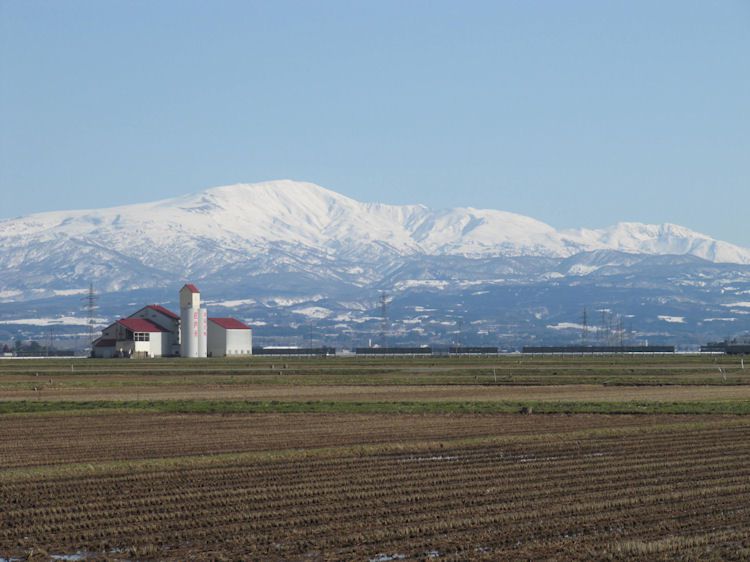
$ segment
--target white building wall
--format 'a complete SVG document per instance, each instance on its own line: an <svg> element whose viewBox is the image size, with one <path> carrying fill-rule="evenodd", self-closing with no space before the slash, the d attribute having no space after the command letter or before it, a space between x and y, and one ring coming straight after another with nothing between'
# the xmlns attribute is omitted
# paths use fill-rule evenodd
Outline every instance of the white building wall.
<svg viewBox="0 0 750 562"><path fill-rule="evenodd" d="M160 352L161 356L169 356L173 355L179 351L179 321L151 308L145 307L128 318L141 318L149 320L170 331L162 334L162 346Z"/></svg>
<svg viewBox="0 0 750 562"><path fill-rule="evenodd" d="M137 354L142 353L146 353L150 358L152 355L152 341L133 341L133 352Z"/></svg>
<svg viewBox="0 0 750 562"><path fill-rule="evenodd" d="M150 341L144 343L149 343L149 357L161 357L164 353L164 344L167 339L168 341L168 334L163 332L152 332L149 337Z"/></svg>
<svg viewBox="0 0 750 562"><path fill-rule="evenodd" d="M252 330L236 329L238 330L226 330L226 355L230 356L235 355L250 355L252 352Z"/></svg>
<svg viewBox="0 0 750 562"><path fill-rule="evenodd" d="M208 322L207 309L201 308L199 310L198 339L198 357L207 357L207 340Z"/></svg>
<svg viewBox="0 0 750 562"><path fill-rule="evenodd" d="M181 320L180 339L181 343L180 350L181 357L199 357L199 330L200 308L200 293L191 291L186 284L179 292L180 306L180 314Z"/></svg>
<svg viewBox="0 0 750 562"><path fill-rule="evenodd" d="M208 332L208 350L212 357L217 357L247 355L252 354L252 334L251 330L239 329L226 329L210 321L210 328Z"/></svg>
<svg viewBox="0 0 750 562"><path fill-rule="evenodd" d="M199 322L199 309L195 309L191 307L181 308L181 357L198 357L199 350L198 346Z"/></svg>

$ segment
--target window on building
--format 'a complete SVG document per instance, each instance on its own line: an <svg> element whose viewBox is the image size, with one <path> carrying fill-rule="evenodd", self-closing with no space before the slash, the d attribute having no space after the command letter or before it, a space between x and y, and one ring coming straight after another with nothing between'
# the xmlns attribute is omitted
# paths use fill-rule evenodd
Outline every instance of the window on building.
<svg viewBox="0 0 750 562"><path fill-rule="evenodd" d="M146 342L150 341L150 334L148 333L140 333L136 332L135 334L134 332L134 341L146 341Z"/></svg>

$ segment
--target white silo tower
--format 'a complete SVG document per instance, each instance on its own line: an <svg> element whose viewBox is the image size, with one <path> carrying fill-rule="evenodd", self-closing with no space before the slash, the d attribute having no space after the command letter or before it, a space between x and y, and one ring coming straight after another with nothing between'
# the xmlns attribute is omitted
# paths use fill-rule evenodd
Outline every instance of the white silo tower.
<svg viewBox="0 0 750 562"><path fill-rule="evenodd" d="M207 325L207 310L200 307L200 292L194 284L186 284L180 291L181 341L180 348L182 357L206 357Z"/></svg>

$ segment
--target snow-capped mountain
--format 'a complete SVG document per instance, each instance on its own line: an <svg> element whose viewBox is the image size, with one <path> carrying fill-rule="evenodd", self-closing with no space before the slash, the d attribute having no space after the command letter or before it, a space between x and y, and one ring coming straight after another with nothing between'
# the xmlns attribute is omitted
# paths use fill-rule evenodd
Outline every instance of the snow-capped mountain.
<svg viewBox="0 0 750 562"><path fill-rule="evenodd" d="M199 193L161 201L95 210L42 213L0 222L0 265L5 269L21 269L37 273L21 288L4 275L1 291L45 288L46 281L93 277L114 289L123 288L138 278L147 284L149 278L162 273L184 277L205 277L220 269L276 253L279 262L302 260L331 262L373 260L418 255L455 255L473 258L528 256L566 258L584 251L607 250L647 255L688 254L715 262L750 264L750 250L713 239L680 226L621 223L607 229L558 230L532 218L502 211L461 208L437 212L421 205L398 206L360 202L313 184L286 180L212 188ZM359 280L366 283L377 280L371 277ZM59 259L71 264L66 269Z"/></svg>
<svg viewBox="0 0 750 562"><path fill-rule="evenodd" d="M421 291L457 294L489 287L509 286L546 287L558 283L591 283L621 288L637 279L640 288L656 286L674 292L676 277L697 287L702 283L734 287L727 279L745 280L750 262L750 249L722 242L680 226L621 223L605 229L559 230L532 218L504 211L467 208L433 210L422 205L400 206L360 202L311 183L282 181L224 186L173 199L94 210L49 212L0 221L0 304L52 298L69 298L93 282L99 293L151 291L150 295L188 280L208 286L224 298L247 304L254 294L292 303L288 313L304 316L306 310L340 324L352 320L354 312L373 305L361 303L380 289L406 295ZM719 273L726 279L711 279Z"/></svg>

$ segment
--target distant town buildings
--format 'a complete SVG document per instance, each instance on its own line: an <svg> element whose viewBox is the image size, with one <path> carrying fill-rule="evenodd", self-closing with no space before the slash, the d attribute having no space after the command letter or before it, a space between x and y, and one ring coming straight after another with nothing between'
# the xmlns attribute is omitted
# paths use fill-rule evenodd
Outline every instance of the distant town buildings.
<svg viewBox="0 0 750 562"><path fill-rule="evenodd" d="M145 306L126 318L118 320L102 330L102 335L93 342L92 357L104 358L119 357L150 358L166 356L199 357L216 357L248 355L252 354L252 328L235 318L209 318L205 307L201 307L200 292L194 284L186 284L180 291L180 316L162 306L154 304Z"/></svg>

